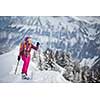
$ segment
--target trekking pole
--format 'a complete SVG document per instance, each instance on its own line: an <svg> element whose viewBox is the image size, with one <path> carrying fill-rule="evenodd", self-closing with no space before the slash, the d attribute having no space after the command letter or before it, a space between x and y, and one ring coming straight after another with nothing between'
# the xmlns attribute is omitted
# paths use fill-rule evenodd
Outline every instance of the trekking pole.
<svg viewBox="0 0 100 100"><path fill-rule="evenodd" d="M39 64L40 68L38 69L42 70L41 62L40 51L40 49L38 53L39 53Z"/></svg>
<svg viewBox="0 0 100 100"><path fill-rule="evenodd" d="M18 68L19 62L18 60L15 71L15 75L16 75Z"/></svg>

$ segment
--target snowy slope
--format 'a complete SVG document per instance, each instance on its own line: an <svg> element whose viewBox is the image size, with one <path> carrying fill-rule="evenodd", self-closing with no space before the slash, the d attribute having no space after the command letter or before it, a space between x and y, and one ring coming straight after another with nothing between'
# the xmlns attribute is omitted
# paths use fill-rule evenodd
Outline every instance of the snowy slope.
<svg viewBox="0 0 100 100"><path fill-rule="evenodd" d="M22 81L21 76L20 72L21 74L21 70L23 63L21 60L18 68L18 70L17 75L14 75L14 71L15 69L17 60L16 60L18 53L18 47L16 47L16 48L8 53L6 53L2 55L0 55L0 82L8 82L13 83L11 82L16 83L24 83L22 82L29 83L41 83L39 82L44 83L44 82L47 83L56 83L63 82L67 82L60 73L53 71L41 71L37 70L37 64L36 62L32 62L31 60L30 65L28 72L30 77L31 75L32 79L33 80L23 80Z"/></svg>

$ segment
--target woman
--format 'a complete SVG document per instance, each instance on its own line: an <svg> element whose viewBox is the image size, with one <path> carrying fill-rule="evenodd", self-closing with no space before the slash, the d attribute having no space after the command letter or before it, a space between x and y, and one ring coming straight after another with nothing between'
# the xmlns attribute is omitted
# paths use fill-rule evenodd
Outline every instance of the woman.
<svg viewBox="0 0 100 100"><path fill-rule="evenodd" d="M32 43L32 38L30 37L26 37L24 41L24 43L23 41L20 45L20 48L18 58L18 60L19 62L21 57L22 59L24 63L23 62L22 73L22 79L29 79L29 77L27 75L27 71L28 69L31 56L30 51L31 53L31 49L38 50L40 44L39 43L38 41L35 47Z"/></svg>

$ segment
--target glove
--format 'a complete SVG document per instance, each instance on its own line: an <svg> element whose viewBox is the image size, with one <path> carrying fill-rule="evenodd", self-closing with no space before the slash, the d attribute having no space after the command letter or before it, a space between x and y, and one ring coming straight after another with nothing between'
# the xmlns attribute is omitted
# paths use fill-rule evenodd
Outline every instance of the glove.
<svg viewBox="0 0 100 100"><path fill-rule="evenodd" d="M20 56L18 56L17 60L20 61Z"/></svg>
<svg viewBox="0 0 100 100"><path fill-rule="evenodd" d="M38 47L40 44L38 41L36 45Z"/></svg>

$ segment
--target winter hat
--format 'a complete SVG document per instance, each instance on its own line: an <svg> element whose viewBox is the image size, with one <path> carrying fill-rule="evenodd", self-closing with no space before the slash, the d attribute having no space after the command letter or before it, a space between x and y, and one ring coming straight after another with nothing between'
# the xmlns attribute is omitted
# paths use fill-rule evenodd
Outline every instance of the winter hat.
<svg viewBox="0 0 100 100"><path fill-rule="evenodd" d="M25 41L26 41L30 38L32 37L25 37Z"/></svg>

